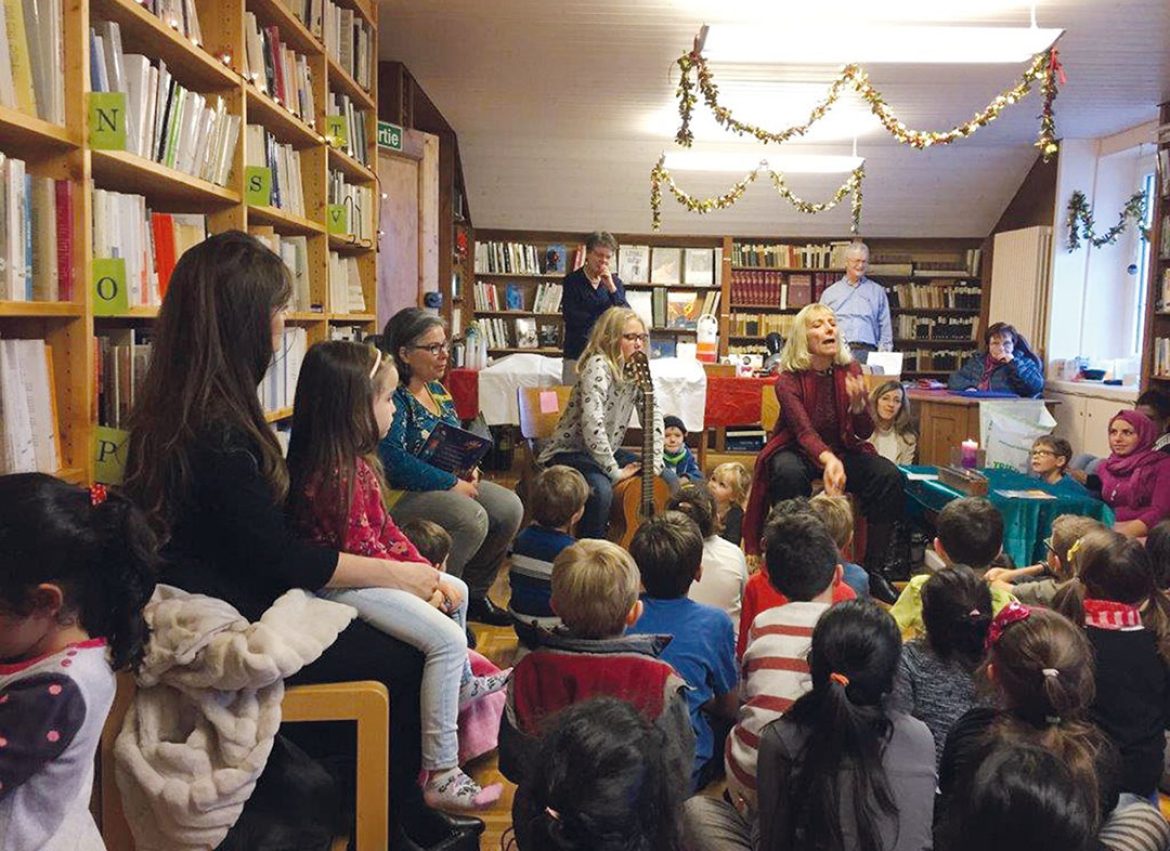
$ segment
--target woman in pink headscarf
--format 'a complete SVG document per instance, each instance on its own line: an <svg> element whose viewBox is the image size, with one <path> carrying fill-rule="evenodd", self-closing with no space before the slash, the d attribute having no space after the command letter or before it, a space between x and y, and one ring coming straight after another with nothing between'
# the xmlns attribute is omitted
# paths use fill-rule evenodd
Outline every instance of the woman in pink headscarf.
<svg viewBox="0 0 1170 851"><path fill-rule="evenodd" d="M1170 457L1152 448L1158 435L1154 423L1143 414L1131 410L1120 412L1111 419L1109 425L1109 442L1112 455L1096 470L1101 482L1102 499L1114 510L1117 531L1130 537L1144 537L1155 524L1170 515L1170 463Z"/></svg>

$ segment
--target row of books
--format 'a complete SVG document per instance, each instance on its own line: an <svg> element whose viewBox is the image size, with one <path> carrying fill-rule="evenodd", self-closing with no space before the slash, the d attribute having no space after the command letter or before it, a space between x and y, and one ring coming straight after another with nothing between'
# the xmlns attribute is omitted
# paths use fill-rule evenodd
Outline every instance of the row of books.
<svg viewBox="0 0 1170 851"><path fill-rule="evenodd" d="M307 333L304 327L286 327L283 333L281 344L258 387L258 393L263 411L276 411L293 407L297 380L308 346Z"/></svg>
<svg viewBox="0 0 1170 851"><path fill-rule="evenodd" d="M909 253L888 250L871 252L867 266L867 274L872 277L878 275L943 277L950 278L974 277L980 275L981 253L980 247L965 250L963 259L931 257L917 257Z"/></svg>
<svg viewBox="0 0 1170 851"><path fill-rule="evenodd" d="M537 313L554 314L559 313L563 288L561 284L541 283L535 290L516 283L508 283L504 288L505 296L502 302L499 296L499 287L495 283L476 281L473 288L475 310L494 311L504 310L515 311L532 311ZM530 305L527 296L529 292L534 293Z"/></svg>
<svg viewBox="0 0 1170 851"><path fill-rule="evenodd" d="M925 283L910 283L894 285L888 288L890 309L977 309L981 308L982 292L981 287L961 281L954 283L944 280Z"/></svg>
<svg viewBox="0 0 1170 851"><path fill-rule="evenodd" d="M63 24L61 0L8 0L0 5L0 105L20 111L58 125L65 124L63 74L64 64L62 30Z"/></svg>
<svg viewBox="0 0 1170 851"><path fill-rule="evenodd" d="M1161 224L1159 254L1160 259L1170 259L1170 214L1163 216Z"/></svg>
<svg viewBox="0 0 1170 851"><path fill-rule="evenodd" d="M567 250L566 245L558 244L541 247L526 243L495 241L486 241L475 244L475 272L481 274L547 275L554 276L566 274Z"/></svg>
<svg viewBox="0 0 1170 851"><path fill-rule="evenodd" d="M46 301L71 300L74 296L74 265L72 255L72 238L74 226L73 182L28 174L25 161L0 155L0 299L19 301Z"/></svg>
<svg viewBox="0 0 1170 851"><path fill-rule="evenodd" d="M369 118L366 110L357 108L348 96L330 91L326 97L326 115L345 116L347 132L345 140L339 147L343 152L364 165L368 165L367 129Z"/></svg>
<svg viewBox="0 0 1170 851"><path fill-rule="evenodd" d="M130 307L160 305L176 262L188 248L207 238L206 218L199 214L156 213L149 209L143 196L98 189L93 189L92 200L93 257L105 259L120 258L124 260L128 303Z"/></svg>
<svg viewBox="0 0 1170 851"><path fill-rule="evenodd" d="M717 316L721 292L714 289L705 293L671 290L666 287L656 287L650 291L630 291L626 293L628 303L639 315L648 328L688 330L696 330L699 317L706 314Z"/></svg>
<svg viewBox="0 0 1170 851"><path fill-rule="evenodd" d="M365 90L370 90L373 76L374 52L376 48L371 27L353 10L325 0L323 41L327 53Z"/></svg>
<svg viewBox="0 0 1170 851"><path fill-rule="evenodd" d="M795 273L768 271L737 270L732 272L731 289L731 304L770 306L785 309L799 308L819 299L825 290L839 278L835 273Z"/></svg>
<svg viewBox="0 0 1170 851"><path fill-rule="evenodd" d="M41 339L2 339L0 343L0 474L31 472L56 473L61 467L61 454L56 412L55 382L50 348Z"/></svg>
<svg viewBox="0 0 1170 851"><path fill-rule="evenodd" d="M306 214L300 153L293 145L278 142L273 134L261 125L248 124L245 130L245 166L269 168L271 176L271 191L269 205L304 218Z"/></svg>
<svg viewBox="0 0 1170 851"><path fill-rule="evenodd" d="M955 317L927 318L903 314L893 318L893 330L895 338L904 339L935 340L966 340L973 341L978 339L979 318L974 317L969 318Z"/></svg>
<svg viewBox="0 0 1170 851"><path fill-rule="evenodd" d="M764 313L760 314L752 313L732 312L729 317L729 335L740 337L763 337L771 333L778 333L786 340L790 334L795 316L791 314Z"/></svg>
<svg viewBox="0 0 1170 851"><path fill-rule="evenodd" d="M1158 311L1170 311L1170 268L1165 268L1162 273L1160 292L1155 306Z"/></svg>
<svg viewBox="0 0 1170 851"><path fill-rule="evenodd" d="M323 304L314 303L311 294L307 236L284 236L276 234L272 227L254 226L249 229L250 233L281 257L289 271L292 283L293 294L289 306L290 310L296 312L323 312Z"/></svg>
<svg viewBox="0 0 1170 851"><path fill-rule="evenodd" d="M152 349L151 330L142 328L111 328L95 336L96 355L95 364L98 411L98 424L120 429L127 428L135 400L148 370Z"/></svg>
<svg viewBox="0 0 1170 851"><path fill-rule="evenodd" d="M667 285L685 284L691 286L711 287L718 284L718 271L721 267L723 250L707 248L683 248L637 245L620 246L617 263L619 276L624 283L647 283Z"/></svg>
<svg viewBox="0 0 1170 851"><path fill-rule="evenodd" d="M141 6L158 17L169 26L182 34L197 45L202 45L202 35L196 7L195 0L141 0Z"/></svg>
<svg viewBox="0 0 1170 851"><path fill-rule="evenodd" d="M1170 377L1170 338L1164 337L1155 337L1153 347L1153 358L1152 375L1159 377Z"/></svg>
<svg viewBox="0 0 1170 851"><path fill-rule="evenodd" d="M246 77L291 112L310 123L314 123L316 114L312 91L312 80L307 57L294 51L281 41L279 28L275 26L261 26L255 14L245 11L244 41L245 45L244 69Z"/></svg>
<svg viewBox="0 0 1170 851"><path fill-rule="evenodd" d="M359 266L357 258L350 256L344 256L337 252L331 251L329 257L330 302L333 313L366 313L366 307Z"/></svg>
<svg viewBox="0 0 1170 851"><path fill-rule="evenodd" d="M209 96L187 90L174 79L163 60L153 60L143 55L123 53L119 24L112 22L98 22L90 31L90 85L93 92L121 92L126 95L125 123L126 149L130 152L190 175L225 186L231 174L232 158L241 129L241 117L227 114L222 96Z"/></svg>
<svg viewBox="0 0 1170 851"><path fill-rule="evenodd" d="M526 349L537 349L541 347L540 337L537 320L533 318L518 318L509 320L499 317L493 318L479 318L477 321L481 332L484 336L489 349L513 348Z"/></svg>
<svg viewBox="0 0 1170 851"><path fill-rule="evenodd" d="M925 372L950 372L958 369L965 357L970 353L970 349L954 350L909 349L903 351L903 373L920 371Z"/></svg>
<svg viewBox="0 0 1170 851"><path fill-rule="evenodd" d="M373 244L376 238L373 225L375 208L373 190L368 186L355 185L346 181L342 172L335 170L330 170L327 186L327 204L345 207L348 225L347 232L359 241Z"/></svg>
<svg viewBox="0 0 1170 851"><path fill-rule="evenodd" d="M835 241L830 243L797 245L782 244L734 243L732 249L732 266L738 266L777 268L820 269L845 268L845 251L850 243L846 241Z"/></svg>
<svg viewBox="0 0 1170 851"><path fill-rule="evenodd" d="M758 343L733 343L728 345L728 356L734 359L737 356L755 355L766 356L768 352L762 341ZM783 333L778 331L777 333Z"/></svg>

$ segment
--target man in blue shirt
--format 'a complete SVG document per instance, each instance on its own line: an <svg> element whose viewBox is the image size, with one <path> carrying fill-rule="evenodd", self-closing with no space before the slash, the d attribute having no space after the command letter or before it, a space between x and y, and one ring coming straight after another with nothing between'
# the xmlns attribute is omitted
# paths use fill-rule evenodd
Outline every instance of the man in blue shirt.
<svg viewBox="0 0 1170 851"><path fill-rule="evenodd" d="M846 275L826 289L819 301L833 310L847 343L859 362L864 363L871 351L891 351L893 346L892 328L887 294L885 288L865 275L869 253L865 243L854 242L845 251Z"/></svg>
<svg viewBox="0 0 1170 851"><path fill-rule="evenodd" d="M576 362L584 349L590 333L598 317L612 306L628 307L623 282L610 270L618 249L617 241L608 232L594 232L585 239L586 255L583 267L567 275L562 281L562 311L564 322L563 383L569 385L577 383Z"/></svg>

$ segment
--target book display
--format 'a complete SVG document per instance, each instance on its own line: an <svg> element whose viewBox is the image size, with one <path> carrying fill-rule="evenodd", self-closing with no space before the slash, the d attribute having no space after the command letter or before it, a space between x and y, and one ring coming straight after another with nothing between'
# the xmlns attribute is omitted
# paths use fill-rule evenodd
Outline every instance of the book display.
<svg viewBox="0 0 1170 851"><path fill-rule="evenodd" d="M1152 383L1162 390L1170 390L1170 132L1166 129L1170 121L1170 102L1161 105L1158 147L1158 167L1155 174L1155 198L1150 217L1150 264L1146 303L1146 320L1142 366L1142 384L1144 388Z"/></svg>
<svg viewBox="0 0 1170 851"><path fill-rule="evenodd" d="M377 7L365 0L248 0L237 7L195 0L84 0L64 12L60 0L30 0L6 6L5 26L0 29L0 360L0 472L36 469L76 482L117 481L129 412L150 360L153 323L176 263L186 250L210 234L236 228L253 233L284 259L294 288L283 343L258 392L273 422L290 417L297 372L308 345L323 339L358 339L374 331L377 212L375 201Z"/></svg>

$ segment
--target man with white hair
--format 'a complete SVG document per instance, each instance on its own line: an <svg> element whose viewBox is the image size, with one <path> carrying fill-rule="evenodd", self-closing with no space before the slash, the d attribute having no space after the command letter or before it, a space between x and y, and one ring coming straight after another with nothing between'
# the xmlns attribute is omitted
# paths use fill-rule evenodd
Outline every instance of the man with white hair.
<svg viewBox="0 0 1170 851"><path fill-rule="evenodd" d="M892 351L893 339L888 298L885 288L865 275L869 254L867 246L860 242L853 242L845 251L846 275L823 292L820 302L833 310L846 341L858 361L864 363L871 351Z"/></svg>

